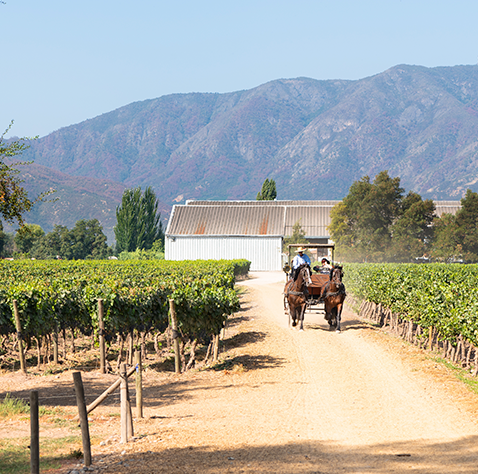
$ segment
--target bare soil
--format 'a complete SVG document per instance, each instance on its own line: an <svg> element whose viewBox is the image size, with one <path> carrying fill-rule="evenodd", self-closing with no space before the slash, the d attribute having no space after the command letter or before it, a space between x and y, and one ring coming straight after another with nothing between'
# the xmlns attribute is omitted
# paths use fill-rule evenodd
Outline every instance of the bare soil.
<svg viewBox="0 0 478 474"><path fill-rule="evenodd" d="M238 283L242 288L242 310L232 318L227 328L218 367L193 370L180 376L150 369L144 373L145 418L134 421L136 441L125 444L119 443L120 425L118 396L113 397L90 415L90 430L93 442L93 469L108 473L355 473L385 473L413 471L419 473L478 473L478 397L454 377L450 370L435 361L433 356L360 321L350 309L344 313L342 333L330 332L322 314L306 313L305 332L290 329L284 312L282 294L284 278L282 273L252 273L249 278ZM31 388L39 389L41 403L63 407L65 420L76 413L72 376L67 372L45 377L14 374L1 376L0 398L10 391L14 396L27 397ZM88 402L116 380L114 375L104 376L91 372L83 374ZM0 425L0 437L25 436L29 431L28 421L16 420ZM41 437L79 435L78 428L44 423ZM76 461L56 472L67 473L76 466Z"/></svg>

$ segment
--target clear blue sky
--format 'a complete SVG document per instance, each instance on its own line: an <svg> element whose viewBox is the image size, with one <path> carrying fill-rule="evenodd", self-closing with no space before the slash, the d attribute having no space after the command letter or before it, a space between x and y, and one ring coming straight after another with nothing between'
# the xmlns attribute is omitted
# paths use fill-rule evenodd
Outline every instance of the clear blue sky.
<svg viewBox="0 0 478 474"><path fill-rule="evenodd" d="M273 0L114 0L6 0L0 5L1 79L0 133L14 118L15 124L8 136L43 136L62 127L88 119L130 103L173 93L204 92L225 92L248 89L278 78L310 77L316 79L358 79L377 74L397 64L411 64L431 67L478 63L478 0Z"/></svg>

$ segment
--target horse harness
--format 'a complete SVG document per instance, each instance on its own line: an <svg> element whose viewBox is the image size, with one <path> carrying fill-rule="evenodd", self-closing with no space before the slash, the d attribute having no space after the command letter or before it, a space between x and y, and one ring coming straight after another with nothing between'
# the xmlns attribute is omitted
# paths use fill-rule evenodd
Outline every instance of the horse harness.
<svg viewBox="0 0 478 474"><path fill-rule="evenodd" d="M287 298L289 295L300 296L306 296L308 295L308 291L306 286L305 291L301 292L297 291L292 291L288 289L287 290L284 294L285 294ZM291 286L290 284L289 286Z"/></svg>
<svg viewBox="0 0 478 474"><path fill-rule="evenodd" d="M345 288L345 287L342 282L338 285L338 289L336 292L330 293L329 294L328 290L330 286L330 282L326 282L324 294L321 297L321 299L325 299L327 297L332 297L342 295L346 295Z"/></svg>
<svg viewBox="0 0 478 474"><path fill-rule="evenodd" d="M288 292L284 294L287 296L291 295L298 296L304 296L309 293L307 292L308 293L304 292L288 291L286 291Z"/></svg>

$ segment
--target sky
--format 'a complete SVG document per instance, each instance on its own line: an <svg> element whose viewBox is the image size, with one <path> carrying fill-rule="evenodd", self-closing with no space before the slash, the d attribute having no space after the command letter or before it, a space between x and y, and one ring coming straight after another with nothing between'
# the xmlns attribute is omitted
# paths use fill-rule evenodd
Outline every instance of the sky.
<svg viewBox="0 0 478 474"><path fill-rule="evenodd" d="M305 77L321 80L336 79L355 80L378 74L400 63L433 67L478 63L478 2L474 0L181 0L81 0L0 0L0 37L2 64L0 79L0 134L14 119L14 125L4 137L23 137L44 136L58 129L89 119L131 103L175 93L204 92L228 92L250 89L275 79Z"/></svg>

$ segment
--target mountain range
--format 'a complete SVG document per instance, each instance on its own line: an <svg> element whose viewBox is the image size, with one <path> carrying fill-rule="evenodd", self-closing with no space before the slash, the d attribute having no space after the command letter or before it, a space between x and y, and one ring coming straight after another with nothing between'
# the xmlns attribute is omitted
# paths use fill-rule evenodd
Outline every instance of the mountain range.
<svg viewBox="0 0 478 474"><path fill-rule="evenodd" d="M58 130L33 142L22 158L36 162L29 170L31 182L24 183L28 189L68 188L70 204L65 203L59 191L56 207L44 205L27 219L42 217L45 229L68 216L76 219L77 211L91 209L90 217L98 217L111 236L115 208L125 187L152 186L161 202L162 216L167 217L172 205L190 199L255 199L265 178L275 179L279 199L342 199L353 182L366 175L372 177L382 170L388 170L391 176L400 176L403 188L418 192L422 197L444 200L459 200L468 188L478 192L478 66L428 67L399 65L374 76L354 81L340 80L321 81L307 78L274 80L253 89L228 93L201 93L175 94L133 103L97 117Z"/></svg>

